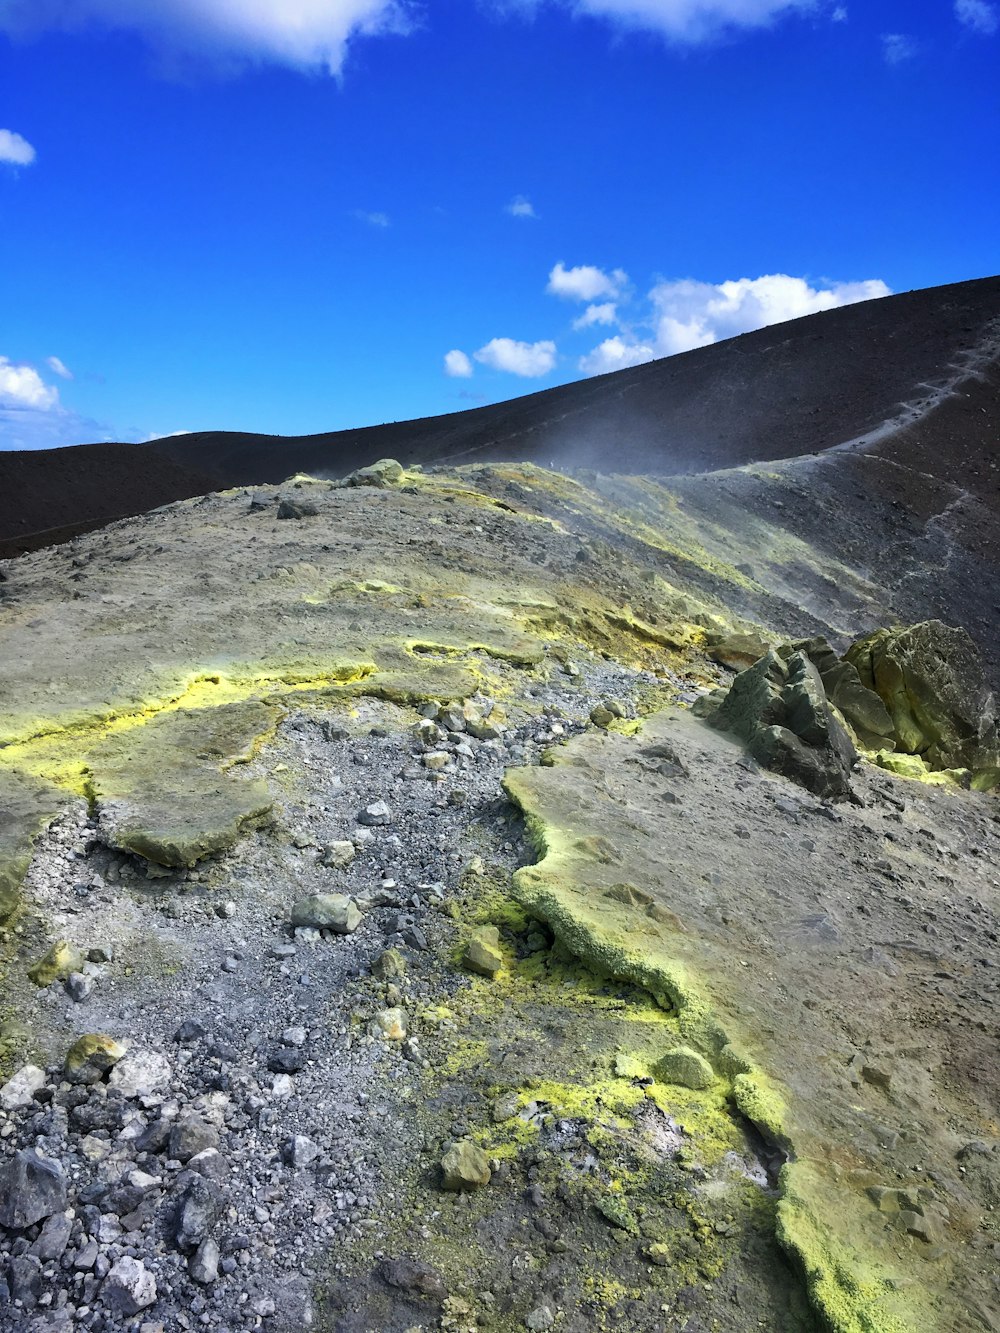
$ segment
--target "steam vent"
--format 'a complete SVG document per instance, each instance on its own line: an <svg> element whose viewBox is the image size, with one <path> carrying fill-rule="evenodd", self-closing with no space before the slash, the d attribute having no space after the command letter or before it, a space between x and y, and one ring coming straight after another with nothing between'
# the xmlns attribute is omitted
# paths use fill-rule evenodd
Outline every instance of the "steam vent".
<svg viewBox="0 0 1000 1333"><path fill-rule="evenodd" d="M440 1329L757 1333L972 1333L1000 1329L1000 726L1000 278L849 305L651 364L452 416L303 439L205 433L136 444L0 455L0 1020L0 1328L395 1333Z"/></svg>

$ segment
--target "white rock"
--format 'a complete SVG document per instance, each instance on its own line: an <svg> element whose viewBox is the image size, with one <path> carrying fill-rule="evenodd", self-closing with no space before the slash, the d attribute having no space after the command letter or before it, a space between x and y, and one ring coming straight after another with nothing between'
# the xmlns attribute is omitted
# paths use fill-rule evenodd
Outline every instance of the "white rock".
<svg viewBox="0 0 1000 1333"><path fill-rule="evenodd" d="M112 1266L104 1282L101 1293L105 1304L125 1316L133 1316L154 1303L157 1296L156 1280L142 1262L130 1257L123 1257Z"/></svg>
<svg viewBox="0 0 1000 1333"><path fill-rule="evenodd" d="M294 1084L290 1075L286 1074L277 1074L273 1080L271 1092L275 1098L287 1098L291 1096L294 1090Z"/></svg>
<svg viewBox="0 0 1000 1333"><path fill-rule="evenodd" d="M9 1111L31 1105L34 1093L46 1084L45 1072L39 1067L28 1064L15 1073L0 1090L0 1106Z"/></svg>
<svg viewBox="0 0 1000 1333"><path fill-rule="evenodd" d="M147 1096L169 1083L171 1076L171 1067L166 1058L155 1051L133 1049L113 1068L108 1082L127 1098Z"/></svg>

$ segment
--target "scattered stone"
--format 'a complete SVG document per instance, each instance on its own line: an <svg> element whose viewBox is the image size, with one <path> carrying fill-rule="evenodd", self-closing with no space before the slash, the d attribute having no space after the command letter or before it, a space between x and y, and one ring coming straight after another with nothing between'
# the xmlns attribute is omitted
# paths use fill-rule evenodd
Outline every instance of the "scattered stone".
<svg viewBox="0 0 1000 1333"><path fill-rule="evenodd" d="M315 1142L306 1136L297 1134L292 1136L284 1146L283 1153L286 1162L297 1169L301 1169L310 1165L321 1155L321 1149Z"/></svg>
<svg viewBox="0 0 1000 1333"><path fill-rule="evenodd" d="M272 1073L281 1074L293 1074L299 1072L306 1067L307 1057L303 1050L293 1047L281 1047L271 1052L267 1061L267 1067Z"/></svg>
<svg viewBox="0 0 1000 1333"><path fill-rule="evenodd" d="M192 1280L202 1285L208 1285L217 1281L221 1254L219 1246L215 1240L210 1237L203 1241L189 1261L188 1269Z"/></svg>
<svg viewBox="0 0 1000 1333"><path fill-rule="evenodd" d="M404 1010L398 1007L394 1007L381 1010L376 1013L373 1024L373 1034L391 1041L403 1041L407 1036L406 1016Z"/></svg>
<svg viewBox="0 0 1000 1333"><path fill-rule="evenodd" d="M71 1000L77 1003L83 1002L90 996L94 985L92 977L79 972L72 972L65 980L64 987Z"/></svg>
<svg viewBox="0 0 1000 1333"><path fill-rule="evenodd" d="M472 1191L487 1185L491 1178L491 1173L486 1155L472 1140L463 1139L451 1147L445 1154L441 1162L443 1189L450 1191Z"/></svg>
<svg viewBox="0 0 1000 1333"><path fill-rule="evenodd" d="M198 1020L186 1019L179 1025L174 1034L174 1041L180 1044L189 1044L200 1039L206 1035L206 1029Z"/></svg>
<svg viewBox="0 0 1000 1333"><path fill-rule="evenodd" d="M176 1216L175 1239L178 1246L183 1252L195 1251L209 1235L225 1206L224 1196L216 1183L189 1169L179 1177L180 1197Z"/></svg>
<svg viewBox="0 0 1000 1333"><path fill-rule="evenodd" d="M462 958L463 965L467 970L490 979L495 978L503 964L503 956L500 946L500 934L498 928L492 925L483 925L473 931L466 943Z"/></svg>
<svg viewBox="0 0 1000 1333"><path fill-rule="evenodd" d="M73 1222L69 1212L54 1212L46 1219L38 1236L29 1250L43 1262L49 1262L60 1259L68 1246L72 1231Z"/></svg>
<svg viewBox="0 0 1000 1333"><path fill-rule="evenodd" d="M378 979L385 982L400 978L405 975L407 968L406 961L402 954L395 948L391 948L384 951L372 966L372 974Z"/></svg>
<svg viewBox="0 0 1000 1333"><path fill-rule="evenodd" d="M113 1068L109 1077L109 1084L118 1090L121 1095L128 1099L147 1096L168 1084L171 1077L171 1066L164 1056L152 1050L132 1048Z"/></svg>
<svg viewBox="0 0 1000 1333"><path fill-rule="evenodd" d="M356 849L353 843L349 841L335 841L324 849L320 857L321 864L329 868L344 869L349 866L356 856Z"/></svg>
<svg viewBox="0 0 1000 1333"><path fill-rule="evenodd" d="M142 1261L127 1256L120 1259L111 1267L101 1289L102 1299L111 1310L126 1317L131 1317L153 1304L158 1296L155 1278L146 1268Z"/></svg>
<svg viewBox="0 0 1000 1333"><path fill-rule="evenodd" d="M218 1147L219 1141L219 1133L217 1129L197 1115L190 1114L183 1117L174 1124L170 1132L169 1141L169 1157L184 1163L205 1150Z"/></svg>
<svg viewBox="0 0 1000 1333"><path fill-rule="evenodd" d="M124 1058L128 1047L103 1034L86 1034L78 1039L68 1051L65 1063L65 1075L71 1083L92 1084L97 1082L118 1063Z"/></svg>
<svg viewBox="0 0 1000 1333"><path fill-rule="evenodd" d="M385 801L379 800L370 804L358 813L357 819L359 823L368 827L383 826L391 823L391 813Z"/></svg>
<svg viewBox="0 0 1000 1333"><path fill-rule="evenodd" d="M421 1261L408 1258L382 1260L378 1267L379 1276L391 1287L419 1296L423 1296L442 1302L447 1294L444 1282L436 1270Z"/></svg>
<svg viewBox="0 0 1000 1333"><path fill-rule="evenodd" d="M555 1320L555 1315L549 1306L544 1304L534 1308L525 1318L524 1327L532 1333L540 1333L553 1327Z"/></svg>
<svg viewBox="0 0 1000 1333"><path fill-rule="evenodd" d="M9 1111L30 1106L34 1099L34 1094L46 1084L46 1077L44 1071L35 1065L27 1064L16 1073L0 1089L0 1105L4 1110Z"/></svg>
<svg viewBox="0 0 1000 1333"><path fill-rule="evenodd" d="M655 1072L665 1082L679 1085L695 1090L701 1090L710 1086L715 1080L715 1074L710 1063L700 1053L689 1047L681 1046L668 1051L657 1065Z"/></svg>
<svg viewBox="0 0 1000 1333"><path fill-rule="evenodd" d="M670 1266L672 1262L672 1255L670 1247L666 1244L662 1243L653 1243L647 1247L645 1251L646 1257L654 1264L658 1266L665 1267Z"/></svg>
<svg viewBox="0 0 1000 1333"><path fill-rule="evenodd" d="M279 502L275 516L280 520L300 520L307 517L315 516L320 512L316 506L308 502L291 500L283 497Z"/></svg>
<svg viewBox="0 0 1000 1333"><path fill-rule="evenodd" d="M330 930L342 934L352 934L358 927L362 919L362 913L355 900L344 894L314 894L296 902L292 908L291 921L293 926Z"/></svg>
<svg viewBox="0 0 1000 1333"><path fill-rule="evenodd" d="M0 1225L10 1229L22 1230L50 1216L65 1209L67 1200L66 1183L62 1166L57 1160L41 1156L35 1149L25 1149L17 1153L0 1171Z"/></svg>
<svg viewBox="0 0 1000 1333"><path fill-rule="evenodd" d="M281 1034L281 1040L284 1045L298 1049L305 1045L307 1038L307 1033L305 1028L301 1026L292 1026L284 1030Z"/></svg>
<svg viewBox="0 0 1000 1333"><path fill-rule="evenodd" d="M65 940L61 940L52 945L48 952L28 970L28 977L38 987L45 988L57 980L66 980L71 974L80 972L84 964L84 957L77 948Z"/></svg>

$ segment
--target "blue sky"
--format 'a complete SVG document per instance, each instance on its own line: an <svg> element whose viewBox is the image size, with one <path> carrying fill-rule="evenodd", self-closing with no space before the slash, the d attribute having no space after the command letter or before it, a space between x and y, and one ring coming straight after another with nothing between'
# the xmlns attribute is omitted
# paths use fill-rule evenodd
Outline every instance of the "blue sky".
<svg viewBox="0 0 1000 1333"><path fill-rule="evenodd" d="M995 273L1000 269L1000 4L976 0L490 0L19 0L0 0L0 448L30 448L221 427L296 434L451 411L697 346L760 325L854 299Z"/></svg>

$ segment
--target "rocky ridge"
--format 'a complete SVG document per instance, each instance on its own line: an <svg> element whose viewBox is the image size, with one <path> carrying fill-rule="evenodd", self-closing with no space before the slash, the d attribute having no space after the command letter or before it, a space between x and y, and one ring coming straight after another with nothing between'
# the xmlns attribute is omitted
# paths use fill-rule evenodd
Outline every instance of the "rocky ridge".
<svg viewBox="0 0 1000 1333"><path fill-rule="evenodd" d="M739 571L737 552L675 511L670 494L642 481L561 478L526 467L426 474L381 466L338 487L301 478L280 490L210 496L9 565L0 628L11 669L0 757L7 995L0 1202L7 1294L0 1321L11 1328L596 1328L992 1328L1000 1307L990 1271L998 1161L990 1111L997 1075L993 1002L997 899L995 797L955 785L989 772L993 740L985 680L969 685L977 750L908 739L879 690L885 717L845 682L846 662L816 638L836 629ZM844 729L851 749L837 748L845 789L813 793L761 769L740 743L691 716L691 706L759 671L770 644L786 723L794 671L817 717ZM913 776L962 765L941 788L874 766L877 736L882 764L911 757Z"/></svg>

